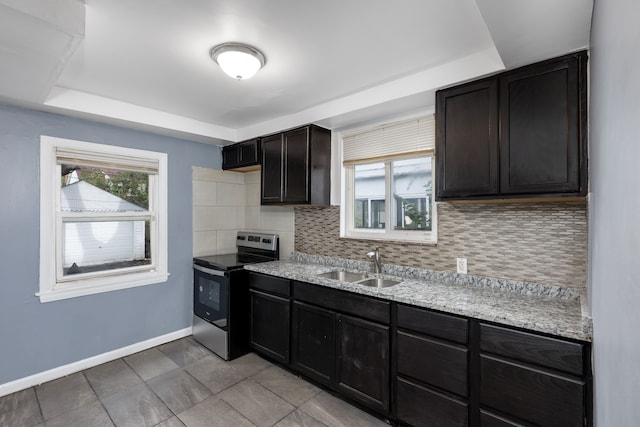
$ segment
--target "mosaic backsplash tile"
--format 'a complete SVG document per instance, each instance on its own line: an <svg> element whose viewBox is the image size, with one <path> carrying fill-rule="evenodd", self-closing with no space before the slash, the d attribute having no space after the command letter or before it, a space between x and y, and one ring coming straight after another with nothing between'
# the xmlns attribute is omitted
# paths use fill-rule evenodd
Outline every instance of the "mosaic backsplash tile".
<svg viewBox="0 0 640 427"><path fill-rule="evenodd" d="M366 253L374 247L379 247L385 263L448 272L456 272L456 257L466 257L468 262L468 273L472 275L585 289L587 278L587 244L588 226L586 201L571 202L517 203L482 203L464 204L438 203L438 242L436 246L406 243L345 239L339 237L340 207L296 207L295 212L295 251L316 255L345 258L366 261Z"/></svg>

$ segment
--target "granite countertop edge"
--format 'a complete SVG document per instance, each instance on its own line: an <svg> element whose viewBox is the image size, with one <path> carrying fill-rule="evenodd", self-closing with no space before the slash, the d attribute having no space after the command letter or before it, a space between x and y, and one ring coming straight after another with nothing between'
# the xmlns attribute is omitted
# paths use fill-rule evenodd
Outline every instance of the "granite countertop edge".
<svg viewBox="0 0 640 427"><path fill-rule="evenodd" d="M295 252L290 259L279 261L245 265L247 270L375 297L382 299L464 316L571 339L590 342L592 338L592 323L590 317L583 315L579 294L574 290L552 286L531 284L498 279L485 279L476 282L473 277L460 281L456 274L396 266L384 265L383 272L378 274L371 273L369 263L328 257L319 257ZM328 271L345 270L364 272L369 275L400 280L400 284L385 288L374 288L317 276Z"/></svg>

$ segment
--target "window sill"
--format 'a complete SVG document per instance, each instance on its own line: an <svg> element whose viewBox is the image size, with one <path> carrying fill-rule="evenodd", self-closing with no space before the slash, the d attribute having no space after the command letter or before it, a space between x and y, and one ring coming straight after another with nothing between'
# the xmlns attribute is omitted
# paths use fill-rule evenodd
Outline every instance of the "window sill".
<svg viewBox="0 0 640 427"><path fill-rule="evenodd" d="M135 274L88 279L73 283L56 284L49 290L36 293L42 303L55 301L84 296L136 287L163 283L167 281L169 274L158 272L146 272Z"/></svg>

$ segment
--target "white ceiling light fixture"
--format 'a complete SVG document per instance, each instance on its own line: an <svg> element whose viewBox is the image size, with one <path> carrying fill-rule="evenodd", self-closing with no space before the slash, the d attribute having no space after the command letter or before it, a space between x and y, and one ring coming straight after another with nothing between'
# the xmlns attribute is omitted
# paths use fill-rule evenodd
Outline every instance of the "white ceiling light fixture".
<svg viewBox="0 0 640 427"><path fill-rule="evenodd" d="M257 49L251 46L240 43L224 43L213 47L210 51L210 56L221 68L226 74L235 79L240 80L244 80L250 78L266 64L266 57Z"/></svg>

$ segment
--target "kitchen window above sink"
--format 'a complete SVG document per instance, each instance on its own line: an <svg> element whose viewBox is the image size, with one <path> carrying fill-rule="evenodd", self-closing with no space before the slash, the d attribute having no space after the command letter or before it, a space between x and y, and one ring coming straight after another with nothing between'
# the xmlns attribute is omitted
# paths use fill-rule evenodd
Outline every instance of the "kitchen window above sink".
<svg viewBox="0 0 640 427"><path fill-rule="evenodd" d="M352 238L436 243L436 212L433 196L434 158L433 154L434 138L434 117L425 117L386 125L343 137L344 172L342 185L343 199L341 214L341 236Z"/></svg>

